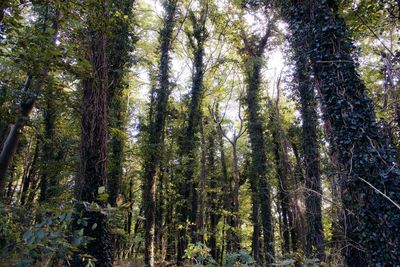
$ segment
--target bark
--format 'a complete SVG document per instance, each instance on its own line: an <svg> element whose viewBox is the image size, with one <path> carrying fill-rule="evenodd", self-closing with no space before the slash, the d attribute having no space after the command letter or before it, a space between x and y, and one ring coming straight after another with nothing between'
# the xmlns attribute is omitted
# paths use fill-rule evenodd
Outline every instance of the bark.
<svg viewBox="0 0 400 267"><path fill-rule="evenodd" d="M146 266L154 266L154 241L156 197L156 172L163 154L163 133L165 126L165 121L167 109L168 99L171 91L169 78L170 62L170 51L171 49L177 4L176 0L170 0L165 3L166 14L164 18L164 25L160 34L161 52L159 70L159 77L158 86L156 90L155 109L156 113L154 117L150 116L151 120L149 126L149 131L147 145L146 157L144 167L143 201L145 220L145 254L144 260Z"/></svg>
<svg viewBox="0 0 400 267"><path fill-rule="evenodd" d="M100 205L103 205L97 198L99 195L99 188L107 186L107 98L108 80L106 50L106 37L105 30L98 27L94 30L90 29L93 25L95 17L89 17L89 28L86 37L85 56L92 66L91 75L82 80L83 92L81 131L80 164L79 177L77 184L77 199L82 202L96 202ZM80 247L80 253L86 253L92 255L97 261L98 266L113 266L113 244L106 216L100 212L86 209L82 204L78 204L76 208L77 212L82 212L83 216L88 219L88 225L83 227L85 236L94 238L94 241L90 241L85 248ZM105 11L105 1L96 4L96 17L106 18ZM73 260L73 266L86 266L79 254L75 254ZM75 220L73 227L74 231L80 227ZM94 223L97 227L93 228Z"/></svg>

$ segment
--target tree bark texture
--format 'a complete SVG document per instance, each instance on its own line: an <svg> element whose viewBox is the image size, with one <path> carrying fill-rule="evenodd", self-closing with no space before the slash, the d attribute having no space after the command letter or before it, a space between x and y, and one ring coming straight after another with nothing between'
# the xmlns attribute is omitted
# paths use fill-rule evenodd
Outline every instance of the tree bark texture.
<svg viewBox="0 0 400 267"><path fill-rule="evenodd" d="M82 80L83 92L81 131L80 164L79 177L77 183L78 188L77 193L77 199L82 202L96 202L101 205L97 198L99 195L99 189L107 185L107 121L108 71L106 53L106 35L103 29L98 26L93 30L89 28L86 38L86 57L92 67L90 76ZM85 248L80 248L80 253L86 253L91 255L97 260L96 266L113 266L113 244L111 235L106 216L98 211L90 211L81 204L77 205L76 210L82 213L84 218L87 218L88 222L87 226L83 227L85 236L94 238L94 241L90 241ZM97 15L105 18L105 2L96 4L97 11ZM74 254L73 266L86 266L79 254ZM79 229L76 220L73 227L75 230ZM97 227L93 228L94 223Z"/></svg>

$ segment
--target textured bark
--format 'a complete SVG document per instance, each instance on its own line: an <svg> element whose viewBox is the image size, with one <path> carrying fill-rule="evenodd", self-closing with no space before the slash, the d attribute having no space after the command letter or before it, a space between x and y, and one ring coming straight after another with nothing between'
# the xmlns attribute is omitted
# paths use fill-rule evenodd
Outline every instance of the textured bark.
<svg viewBox="0 0 400 267"><path fill-rule="evenodd" d="M145 220L145 254L144 260L146 266L154 266L154 252L155 247L154 243L156 196L156 172L162 158L163 152L163 145L164 141L163 133L165 126L165 120L167 109L168 99L171 91L169 78L170 62L170 53L175 23L175 15L177 2L174 0L169 0L165 2L166 14L164 18L164 25L160 34L161 52L160 58L158 87L156 88L155 107L155 116L150 114L150 120L148 128L149 129L147 145L146 157L144 165L143 203Z"/></svg>
<svg viewBox="0 0 400 267"><path fill-rule="evenodd" d="M97 200L99 188L107 185L107 98L108 80L106 52L106 36L103 28L96 27L96 30L89 29L86 37L85 56L92 66L91 75L82 80L83 92L81 131L80 164L79 177L77 184L77 200L84 202L97 202L101 205ZM86 253L92 255L97 261L97 266L113 266L113 247L111 235L106 216L100 212L87 210L81 203L76 208L77 212L82 212L83 216L88 219L88 224L84 227L84 235L93 238L85 248L80 248L80 253ZM105 13L105 1L96 4L96 15L106 18ZM86 266L79 254L74 254L73 266ZM89 21L88 27L92 27L94 22L95 17L91 17ZM79 229L76 220L73 225L74 231ZM95 223L97 228L92 228Z"/></svg>

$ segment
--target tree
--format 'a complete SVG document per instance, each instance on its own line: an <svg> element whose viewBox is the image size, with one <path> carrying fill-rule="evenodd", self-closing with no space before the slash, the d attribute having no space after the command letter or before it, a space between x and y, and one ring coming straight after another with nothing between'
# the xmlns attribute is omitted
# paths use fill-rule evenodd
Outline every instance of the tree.
<svg viewBox="0 0 400 267"><path fill-rule="evenodd" d="M187 221L194 224L196 221L198 200L197 197L197 183L194 176L194 168L196 160L196 150L198 143L197 132L198 134L202 116L201 111L201 104L203 92L203 81L205 68L204 63L205 43L207 39L208 35L206 27L206 23L209 12L209 1L200 1L200 10L197 15L193 10L189 11L189 17L192 27L191 31L187 31L187 35L193 55L193 68L191 94L189 110L189 114L187 120L187 126L184 130L184 135L180 143L180 154L182 162L182 168L181 173L182 181L180 181L178 186L179 196L182 202L178 207L178 212L179 222L182 226L179 235L177 260L179 265L183 264L182 260L187 246L185 225ZM190 225L190 235L194 240L196 233L196 228Z"/></svg>
<svg viewBox="0 0 400 267"><path fill-rule="evenodd" d="M257 205L261 211L262 219L261 217L264 248L267 264L273 263L275 255L273 241L273 228L272 221L271 200L270 193L271 187L266 175L268 166L267 165L263 120L260 113L260 94L261 70L263 61L262 56L271 34L271 29L269 26L264 35L258 40L254 42L254 36L250 39L242 32L242 37L244 44L244 52L243 56L245 77L247 88L246 102L247 106L247 114L248 130L251 146L251 153L252 165L251 176L253 195L253 218L256 228L257 220ZM259 261L259 256L255 252L257 243L253 244L253 253L256 260ZM253 231L257 234L257 231Z"/></svg>
<svg viewBox="0 0 400 267"><path fill-rule="evenodd" d="M305 199L307 223L306 246L306 256L310 258L317 256L319 260L324 261L324 236L322 222L322 194L318 145L317 129L318 121L316 96L314 90L314 85L311 80L311 76L310 64L305 51L310 49L311 38L309 25L305 25L301 28L295 28L296 24L292 23L290 27L295 32L291 37L294 52L295 70L295 80L296 86L295 90L299 97L302 122L302 146L304 161Z"/></svg>
<svg viewBox="0 0 400 267"><path fill-rule="evenodd" d="M79 177L77 181L76 197L80 202L76 208L77 214L81 213L87 220L87 225L83 225L84 235L95 239L88 243L87 247L79 249L81 253L86 253L93 256L103 266L113 266L113 247L110 230L107 221L107 216L99 211L88 210L82 202L96 203L102 207L103 204L99 196L103 193L107 184L107 119L108 71L106 52L107 44L106 39L107 13L107 4L104 0L100 2L92 2L87 5L88 10L95 10L95 12L88 15L87 27L85 35L85 41L82 46L86 58L90 64L91 68L89 75L82 79L83 96L82 103L81 137ZM86 264L80 256L76 254L73 260L73 266L85 266ZM74 231L79 229L78 220L74 220ZM98 16L103 19L97 21Z"/></svg>
<svg viewBox="0 0 400 267"><path fill-rule="evenodd" d="M123 170L126 128L127 106L125 99L125 90L127 86L125 79L133 60L132 53L136 39L132 34L133 14L135 0L126 0L116 2L111 4L110 10L113 15L113 19L111 23L110 36L107 43L107 53L109 73L108 72L109 82L108 99L110 144L110 157L108 184L109 200L110 204L115 206L118 193L120 192Z"/></svg>
<svg viewBox="0 0 400 267"><path fill-rule="evenodd" d="M344 22L338 15L336 2L299 1L290 3L292 11L298 10L294 18L286 18L300 29L308 26L314 30L310 46L312 50L310 57L316 85L321 95L321 102L324 112L324 119L330 122L333 132L333 141L331 145L338 148L341 170L342 200L345 207L347 236L349 245L345 252L348 266L357 266L369 263L380 264L395 264L399 257L399 253L397 249L399 242L398 234L400 225L399 208L393 203L398 203L400 196L397 189L399 185L398 174L391 148L385 140L386 136L380 132L371 100L367 95L365 86L357 74L355 61L351 54L353 46ZM300 37L301 32L293 30L292 34ZM312 12L316 16L309 16ZM384 244L380 240L387 240Z"/></svg>
<svg viewBox="0 0 400 267"><path fill-rule="evenodd" d="M158 82L155 94L154 105L155 109L150 108L150 113L156 112L149 115L150 120L148 127L148 138L146 146L146 156L144 166L144 182L143 189L144 211L146 220L145 223L145 263L148 266L154 266L154 235L156 203L156 172L162 158L162 154L164 139L164 133L168 100L171 91L170 78L170 58L171 48L174 36L174 31L176 20L176 14L178 1L174 0L166 0L164 4L165 13L163 21L163 27L159 37L161 50L158 74Z"/></svg>

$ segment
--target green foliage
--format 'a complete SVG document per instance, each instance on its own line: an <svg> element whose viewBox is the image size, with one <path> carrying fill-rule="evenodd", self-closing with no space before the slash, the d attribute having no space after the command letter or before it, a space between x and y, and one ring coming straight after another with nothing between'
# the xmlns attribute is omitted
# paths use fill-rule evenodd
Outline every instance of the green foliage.
<svg viewBox="0 0 400 267"><path fill-rule="evenodd" d="M229 267L237 267L256 266L256 262L254 260L246 250L242 249L239 252L229 253L226 255L226 266Z"/></svg>
<svg viewBox="0 0 400 267"><path fill-rule="evenodd" d="M186 250L185 251L185 258L189 260L189 262L193 263L195 267L207 267L216 266L216 264L215 260L211 257L210 252L210 248L208 248L205 244L198 242L195 244L189 244Z"/></svg>

